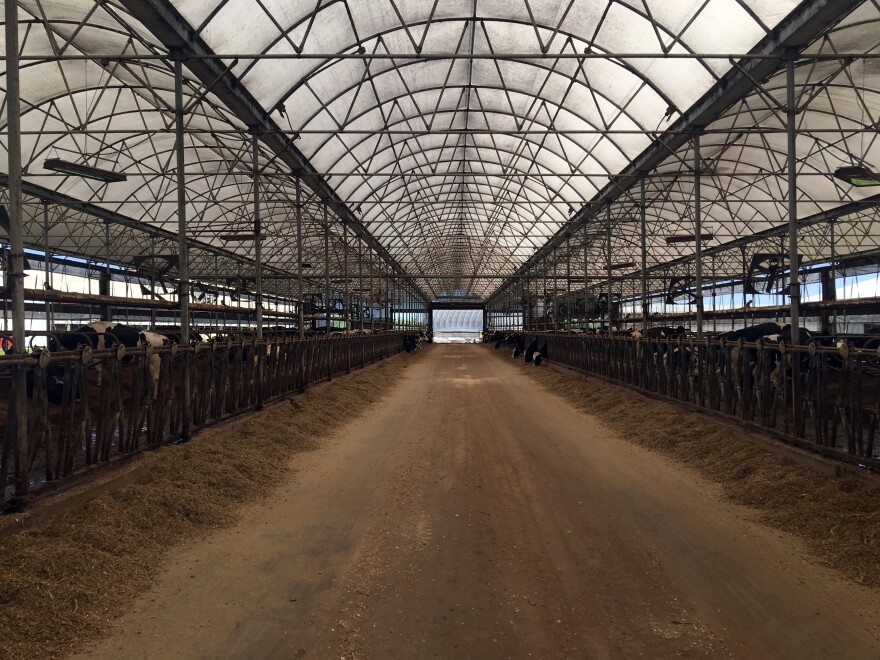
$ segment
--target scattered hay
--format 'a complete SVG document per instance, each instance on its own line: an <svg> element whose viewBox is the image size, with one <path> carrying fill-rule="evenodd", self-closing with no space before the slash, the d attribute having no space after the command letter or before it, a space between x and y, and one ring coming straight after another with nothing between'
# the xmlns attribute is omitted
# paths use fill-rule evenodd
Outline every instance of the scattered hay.
<svg viewBox="0 0 880 660"><path fill-rule="evenodd" d="M524 371L548 390L562 396L578 408L596 417L627 440L664 454L721 484L725 495L732 501L756 509L760 520L769 526L791 533L804 540L808 549L821 563L834 568L856 583L875 588L880 587L880 505L880 488L852 478L838 478L795 463L747 440L748 431L731 423L642 395L637 392L565 369L541 369L519 363Z"/></svg>
<svg viewBox="0 0 880 660"><path fill-rule="evenodd" d="M198 433L189 443L146 453L140 460L148 463L148 475L139 483L88 499L83 505L35 522L27 529L0 541L0 634L0 658L51 658L65 655L108 629L110 622L153 582L168 548L234 522L241 504L265 498L289 472L289 460L294 454L315 448L320 440L388 393L411 357L386 360L320 386L263 411Z"/></svg>

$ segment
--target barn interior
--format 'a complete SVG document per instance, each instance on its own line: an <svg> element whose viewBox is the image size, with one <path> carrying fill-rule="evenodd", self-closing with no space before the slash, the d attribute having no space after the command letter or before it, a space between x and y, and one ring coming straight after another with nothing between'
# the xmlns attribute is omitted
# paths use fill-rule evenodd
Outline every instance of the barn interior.
<svg viewBox="0 0 880 660"><path fill-rule="evenodd" d="M0 149L0 248L2 252L0 503L14 513L97 468L191 438L199 430L255 411L380 360L434 343L487 343L590 375L733 420L856 473L880 470L880 268L880 3L863 0L5 0ZM104 322L115 342L95 343L84 325ZM111 332L114 324L133 328L139 338L127 346ZM754 336L735 333L771 323L781 331Z"/></svg>

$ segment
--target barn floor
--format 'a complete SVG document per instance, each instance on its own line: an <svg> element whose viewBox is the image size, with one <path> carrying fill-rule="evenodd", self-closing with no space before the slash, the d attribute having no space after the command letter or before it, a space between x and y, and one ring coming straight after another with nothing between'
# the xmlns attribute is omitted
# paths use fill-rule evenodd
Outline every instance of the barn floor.
<svg viewBox="0 0 880 660"><path fill-rule="evenodd" d="M799 540L756 523L752 511L723 502L717 489L688 470L624 440L556 396L543 392L513 364L478 346L432 346L425 357L413 363L391 395L314 452L296 456L292 476L268 502L249 508L237 525L170 553L164 576L118 623L116 633L89 651L89 658L254 657L480 657L713 657L880 658L880 596L807 559Z"/></svg>

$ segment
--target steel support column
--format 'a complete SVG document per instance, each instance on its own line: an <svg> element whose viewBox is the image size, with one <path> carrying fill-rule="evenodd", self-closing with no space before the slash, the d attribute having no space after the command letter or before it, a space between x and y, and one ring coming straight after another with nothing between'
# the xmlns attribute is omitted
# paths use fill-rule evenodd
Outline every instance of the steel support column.
<svg viewBox="0 0 880 660"><path fill-rule="evenodd" d="M642 309L642 318L643 330L647 330L649 326L650 307L648 296L647 273L647 238L646 215L646 176L643 172L639 179L640 187L640 201L639 205L640 211L640 234L641 268L641 287Z"/></svg>
<svg viewBox="0 0 880 660"><path fill-rule="evenodd" d="M797 113L795 94L795 63L793 56L786 60L786 115L787 141L788 151L787 168L788 178L789 252L790 274L790 308L791 340L792 344L800 344L800 308L798 237L797 190L797 159L795 126ZM792 416L795 434L800 433L802 403L801 399L800 362L792 359Z"/></svg>
<svg viewBox="0 0 880 660"><path fill-rule="evenodd" d="M588 278L588 265L589 257L588 250L589 246L588 237L588 222L583 222L583 275L584 297L583 320L583 326L585 330L587 326L589 289Z"/></svg>
<svg viewBox="0 0 880 660"><path fill-rule="evenodd" d="M695 236L694 240L695 258L695 292L696 314L696 333L698 340L703 338L703 306L702 273L702 211L701 188L701 160L700 137L699 132L695 132L693 139L694 199L694 224Z"/></svg>
<svg viewBox="0 0 880 660"><path fill-rule="evenodd" d="M564 329L570 328L571 314L571 310L572 306L571 301L571 254L570 235L566 240L566 314L564 326Z"/></svg>
<svg viewBox="0 0 880 660"><path fill-rule="evenodd" d="M305 334L303 270L303 247L302 224L301 176L298 171L295 175L295 200L296 234L297 273L298 301L298 334L300 339L304 338Z"/></svg>
<svg viewBox="0 0 880 660"><path fill-rule="evenodd" d="M52 278L52 270L50 257L49 238L49 223L48 204L45 200L42 202L43 218L43 241L44 259L45 289L52 290L53 279ZM54 326L52 302L47 299L45 309L47 330L52 331Z"/></svg>
<svg viewBox="0 0 880 660"><path fill-rule="evenodd" d="M611 200L608 200L606 212L606 259L607 277L606 302L607 306L608 328L610 334L613 324L613 305L612 282L612 248L611 241L612 235Z"/></svg>
<svg viewBox="0 0 880 660"><path fill-rule="evenodd" d="M552 253L553 257L553 322L552 326L554 331L558 331L558 319L559 315L558 308L558 252L555 248Z"/></svg>
<svg viewBox="0 0 880 660"><path fill-rule="evenodd" d="M7 269L8 280L6 284L10 291L12 320L12 352L18 354L25 353L24 253L23 211L22 206L22 167L19 45L18 2L6 0L5 7L6 103L8 165L8 195L10 251ZM14 395L12 417L15 422L15 495L25 496L29 489L30 456L27 431L26 382L24 367L15 367L13 373ZM0 483L5 489L6 473L0 475Z"/></svg>
<svg viewBox="0 0 880 660"><path fill-rule="evenodd" d="M350 316L351 302L349 279L349 255L348 232L348 222L343 221L343 259L344 263L343 268L344 290L343 296L344 312L344 329L347 331L351 329L351 320Z"/></svg>
<svg viewBox="0 0 880 660"><path fill-rule="evenodd" d="M255 267L255 300L256 334L258 340L263 339L263 313L262 272L262 235L259 178L259 131L255 129L251 132L252 140L252 166L253 188L253 212Z"/></svg>
<svg viewBox="0 0 880 660"><path fill-rule="evenodd" d="M263 338L263 297L262 266L262 229L260 203L259 154L259 130L255 128L251 131L252 147L253 208L255 279L255 304L256 337L259 343ZM266 346L257 346L257 364L258 378L256 390L257 398L257 409L263 409L264 393L263 387L265 378Z"/></svg>
<svg viewBox="0 0 880 660"><path fill-rule="evenodd" d="M189 289L188 246L186 236L186 204L184 134L184 117L182 63L181 57L174 57L175 133L176 176L177 194L177 227L179 270L178 302L180 311L181 344L185 346L189 345ZM181 440L186 441L190 439L191 415L191 389L190 372L188 355L184 354L181 378L183 394L181 405L182 419Z"/></svg>
<svg viewBox="0 0 880 660"><path fill-rule="evenodd" d="M363 242L359 236L357 236L358 240L358 282L359 286L358 293L358 305L359 329L363 331L364 327L363 287Z"/></svg>
<svg viewBox="0 0 880 660"><path fill-rule="evenodd" d="M792 336L792 341L797 344L799 336L799 305L800 301L798 249L798 220L796 195L797 191L797 175L796 170L797 160L795 127L797 112L795 97L794 60L790 58L786 63L787 111L787 126L788 160L787 164L788 180L788 236L789 240L790 288L790 309Z"/></svg>
<svg viewBox="0 0 880 660"><path fill-rule="evenodd" d="M327 211L327 204L325 201L322 205L323 214L324 236L324 252L325 280L325 334L329 335L331 331L332 321L331 317L332 313L330 299L330 274L329 251L329 225Z"/></svg>

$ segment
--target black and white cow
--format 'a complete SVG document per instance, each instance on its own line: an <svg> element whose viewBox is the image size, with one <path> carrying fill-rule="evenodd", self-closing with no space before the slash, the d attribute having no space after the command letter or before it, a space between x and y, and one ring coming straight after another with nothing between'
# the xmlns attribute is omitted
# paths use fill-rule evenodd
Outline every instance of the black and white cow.
<svg viewBox="0 0 880 660"><path fill-rule="evenodd" d="M514 348L511 357L515 359L525 352L525 339L524 335L516 333L508 336L506 343L514 345Z"/></svg>
<svg viewBox="0 0 880 660"><path fill-rule="evenodd" d="M149 345L156 349L168 345L170 340L164 335L149 331L142 331L136 328L115 322L95 321L80 327L73 331L56 335L50 339L50 350L75 350L80 347L89 346L95 349L109 348L120 344L128 348L139 348ZM161 358L158 354L152 353L148 361L151 385L151 396L155 399L158 393L158 385L161 362ZM98 365L99 381L102 375L101 365Z"/></svg>
<svg viewBox="0 0 880 660"><path fill-rule="evenodd" d="M807 345L812 341L812 334L804 328L799 328L799 336L795 342L793 338L791 325L780 322L768 322L724 333L719 338L729 341L736 341L741 339L745 342L755 343L759 340L770 344ZM740 378L743 368L751 370L753 382L761 376L758 370L758 354L756 350L748 347L744 348L741 356L739 346L735 346L731 349L730 358L735 377ZM791 355L787 355L784 361L777 351L769 351L764 357L769 360L768 368L771 384L778 385L791 367ZM806 366L806 359L802 363Z"/></svg>
<svg viewBox="0 0 880 660"><path fill-rule="evenodd" d="M548 356L548 345L546 339L533 357L533 363L535 367L539 366Z"/></svg>
<svg viewBox="0 0 880 660"><path fill-rule="evenodd" d="M538 351L539 345L539 339L536 335L533 339L525 349L524 358L525 363L533 363L535 355Z"/></svg>

